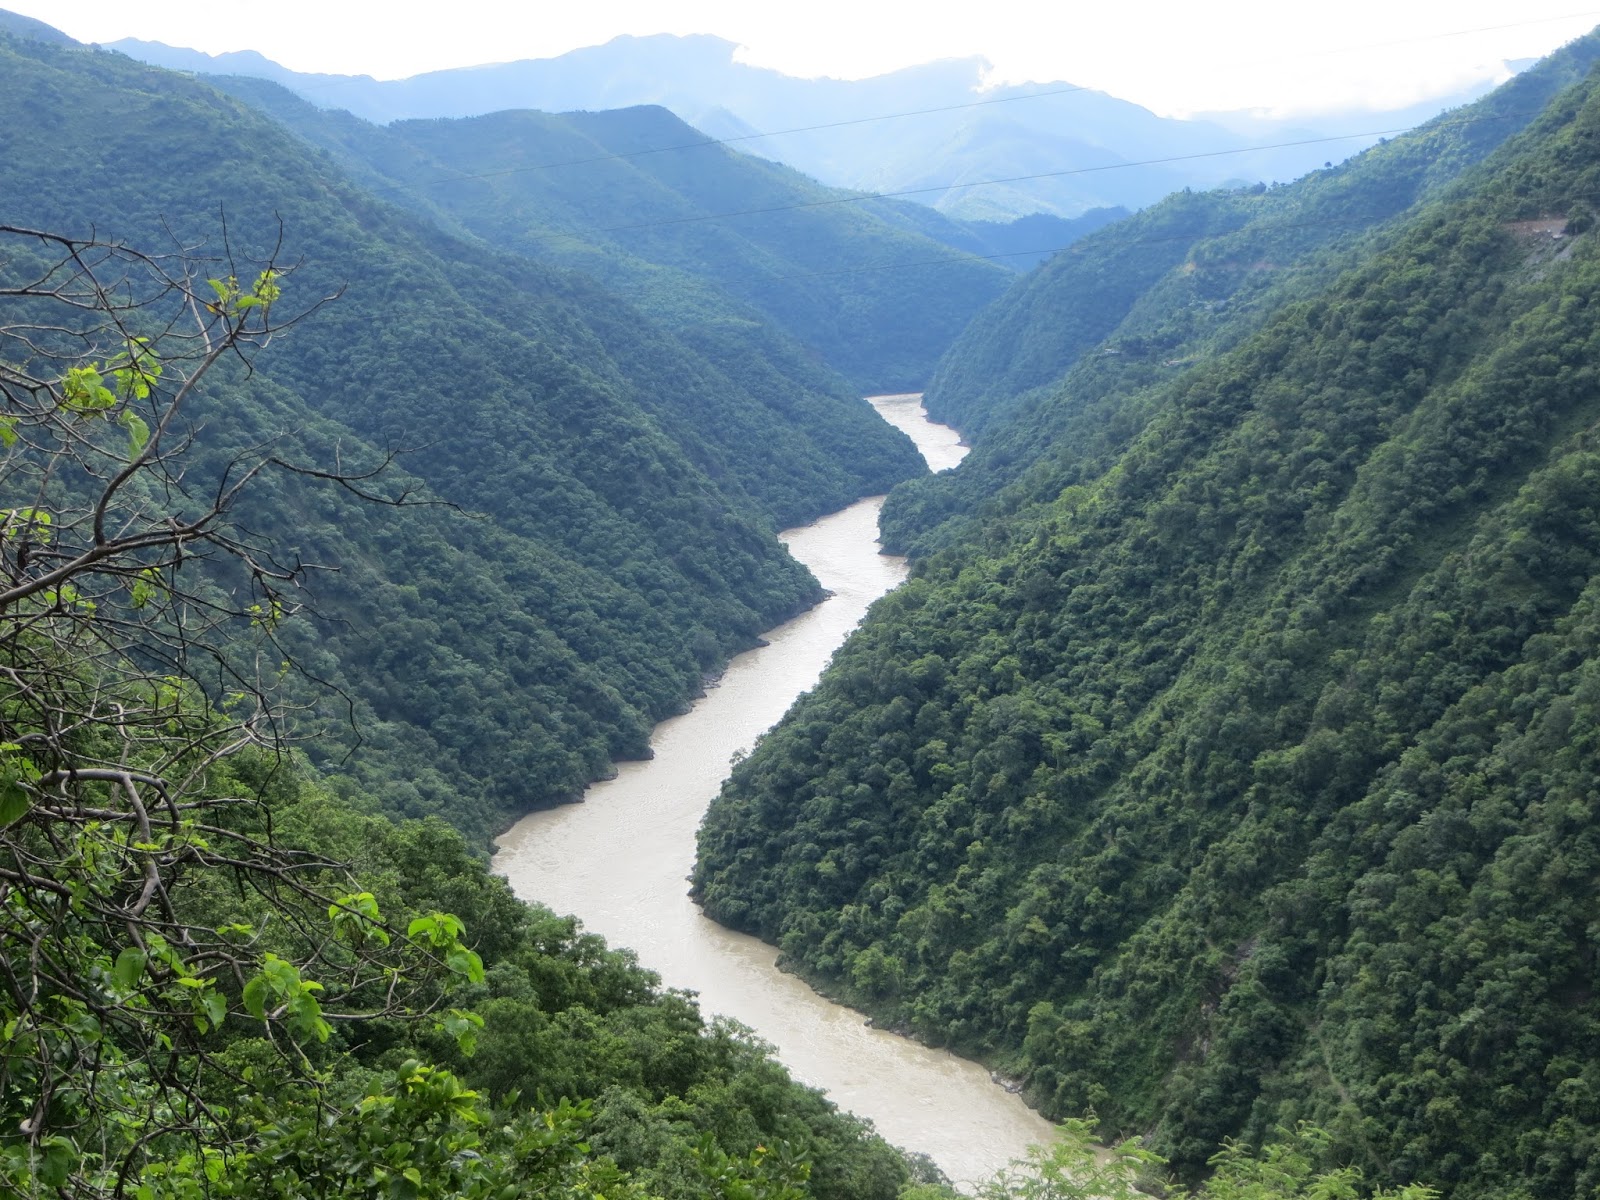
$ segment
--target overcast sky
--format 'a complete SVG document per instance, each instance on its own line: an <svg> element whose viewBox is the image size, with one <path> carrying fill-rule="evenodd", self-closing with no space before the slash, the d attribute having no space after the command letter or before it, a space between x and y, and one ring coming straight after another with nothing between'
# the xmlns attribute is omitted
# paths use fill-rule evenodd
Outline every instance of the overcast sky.
<svg viewBox="0 0 1600 1200"><path fill-rule="evenodd" d="M1291 0L978 0L956 5L940 0L813 0L791 5L749 0L440 0L425 4L402 0L272 0L271 4L213 0L0 0L0 5L39 18L86 42L135 37L217 53L251 48L295 70L398 78L434 69L555 55L626 33L713 33L743 45L742 60L797 75L857 78L943 57L982 55L993 63L997 81L1063 81L1095 87L1169 115L1253 107L1279 115L1351 107L1389 108L1440 95L1488 77L1503 78L1502 61L1540 56L1600 23L1600 6L1586 9L1580 0L1336 0L1327 4Z"/></svg>

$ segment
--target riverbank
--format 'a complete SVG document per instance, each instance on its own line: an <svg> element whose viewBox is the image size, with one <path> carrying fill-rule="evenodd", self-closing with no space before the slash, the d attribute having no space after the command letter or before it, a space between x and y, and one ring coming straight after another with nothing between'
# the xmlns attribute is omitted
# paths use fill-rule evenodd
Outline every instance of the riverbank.
<svg viewBox="0 0 1600 1200"><path fill-rule="evenodd" d="M769 645L735 657L716 686L690 712L660 723L652 735L652 760L620 764L617 778L589 789L584 804L530 814L503 836L493 865L523 897L572 914L616 945L630 947L667 985L697 992L704 1012L734 1017L768 1042L797 1077L828 1092L835 1103L873 1121L884 1136L904 1149L929 1155L955 1182L976 1183L1052 1134L1052 1126L992 1080L984 1067L869 1025L864 1015L825 999L796 977L776 969L776 949L707 920L688 898L685 878L693 864L695 830L735 756L744 753L820 675L828 660L876 599L905 578L905 560L879 553L876 524L882 497L865 500L781 537L833 595L824 603L764 635ZM920 419L918 397L873 398L880 413L911 433L936 468L952 467L963 453L953 432Z"/></svg>

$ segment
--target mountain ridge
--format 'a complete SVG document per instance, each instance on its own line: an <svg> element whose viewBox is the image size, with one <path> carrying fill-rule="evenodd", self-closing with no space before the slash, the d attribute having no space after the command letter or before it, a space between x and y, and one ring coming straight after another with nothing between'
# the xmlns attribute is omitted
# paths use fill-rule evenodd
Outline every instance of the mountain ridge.
<svg viewBox="0 0 1600 1200"><path fill-rule="evenodd" d="M1012 272L971 252L988 250L1012 231L958 224L926 209L823 188L793 170L709 143L661 106L566 115L517 110L458 120L408 121L380 127L343 113L316 109L275 84L224 78L218 84L263 110L398 202L454 231L536 259L580 270L651 307L682 337L700 344L731 372L748 358L785 362L787 374L804 377L807 357L819 359L850 379L857 393L920 388L942 349L983 302L1000 293ZM1114 214L1094 214L1075 223L1046 218L1050 237L1064 241ZM739 347L730 340L761 327L784 331L793 343ZM647 152L662 142L676 147L671 154Z"/></svg>
<svg viewBox="0 0 1600 1200"><path fill-rule="evenodd" d="M1421 130L1284 190L1309 211L1343 179L1393 185L1391 219L1341 244L1291 228L1198 230L1129 307L1122 327L1089 335L1065 373L993 412L962 468L911 495L963 491L955 519L933 507L901 517L921 531L911 582L876 608L814 689L736 769L703 826L694 886L711 916L776 943L790 966L883 1020L989 1061L1056 1116L1093 1111L1115 1131L1144 1134L1196 1180L1222 1137L1261 1142L1305 1119L1330 1131L1335 1151L1377 1185L1425 1179L1453 1197L1583 1198L1597 1184L1600 900L1594 892L1600 749L1595 740L1600 517L1593 500L1597 424L1594 181L1600 170L1600 36L1590 34L1480 103L1491 114L1543 89L1549 100L1519 133L1490 121ZM1248 194L1181 202L1232 221ZM1064 302L1023 282L1044 327ZM1265 245L1294 275L1249 270Z"/></svg>
<svg viewBox="0 0 1600 1200"><path fill-rule="evenodd" d="M387 448L423 445L396 475L435 503L370 513L325 496L335 518L301 503L268 509L271 528L306 560L351 564L319 585L329 619L285 631L355 703L363 733L350 730L347 703L327 694L310 700L322 764L337 764L358 736L377 748L344 766L402 815L444 814L479 840L521 809L571 798L619 758L646 754L650 724L681 708L722 660L821 595L815 583L777 544L776 522L804 520L922 469L913 447L823 367L785 377L781 359L758 380L734 378L633 305L582 276L459 239L363 190L278 124L202 82L97 51L0 37L0 107L12 116L0 138L12 168L0 192L14 223L241 250L278 230L280 256L304 262L287 287L342 298L261 355L238 412L209 424L220 457L231 439L285 432L313 460L341 452L351 460L379 460ZM102 173L99 163L160 162L160 171ZM754 446L739 435L754 420L766 433Z"/></svg>
<svg viewBox="0 0 1600 1200"><path fill-rule="evenodd" d="M1287 180L1319 166L1334 153L1327 145L1255 149L1262 144L1209 120L1174 121L1106 94L1060 82L987 88L983 59L946 59L861 81L803 80L735 61L736 44L710 35L620 38L553 57L432 72L398 81L300 75L277 65L133 41L113 42L110 47L184 70L262 72L319 105L344 108L379 124L404 119L475 116L510 107L560 111L659 103L714 135L747 139L751 130L765 131L759 139L739 141L741 149L784 162L833 186L881 191L934 188L922 202L967 219L1004 220L1038 211L1074 218L1095 207L1139 208L1185 186L1212 187L1233 180ZM1283 123L1251 122L1256 136L1273 129L1272 143L1351 132L1304 119ZM950 187L960 180L1055 174L998 190ZM1230 151L1229 160L1139 165L1144 160L1211 154ZM1415 122L1410 114L1370 116L1362 128L1387 128ZM1433 110L1480 95L1481 87L1441 98ZM1340 158L1378 139L1353 138L1337 152ZM1020 125L1029 137L1006 146L1005 131ZM863 114L913 114L893 120L862 121ZM1110 163L1119 169L1080 173Z"/></svg>

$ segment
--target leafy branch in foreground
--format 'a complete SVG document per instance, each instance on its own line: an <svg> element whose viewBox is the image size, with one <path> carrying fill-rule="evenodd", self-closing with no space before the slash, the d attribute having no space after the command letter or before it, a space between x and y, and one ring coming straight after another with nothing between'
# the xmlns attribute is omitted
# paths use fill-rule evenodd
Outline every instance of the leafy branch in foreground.
<svg viewBox="0 0 1600 1200"><path fill-rule="evenodd" d="M423 1016L442 1005L449 980L482 981L482 967L454 916L431 913L396 929L339 862L277 844L251 772L270 777L281 739L272 686L288 665L274 638L305 572L239 534L231 515L253 480L278 467L356 486L365 477L296 467L262 446L202 472L191 453L200 435L185 416L194 393L225 359L242 364L311 308L284 315L287 269L272 256L243 268L229 247L214 261L187 247L150 255L115 242L0 226L0 1182L25 1194L124 1195L151 1162L190 1159L210 1182L224 1178L232 1116L204 1081L219 1075L248 1092L250 1077L215 1052L220 1026L254 1030L288 1074L316 1083L319 1049L339 1022ZM469 1013L449 1012L439 1024L468 1044L480 1023Z"/></svg>

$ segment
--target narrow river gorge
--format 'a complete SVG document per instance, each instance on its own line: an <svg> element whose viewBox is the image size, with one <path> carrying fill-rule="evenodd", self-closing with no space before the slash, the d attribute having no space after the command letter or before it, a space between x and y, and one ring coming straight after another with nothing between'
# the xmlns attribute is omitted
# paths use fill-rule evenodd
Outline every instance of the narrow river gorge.
<svg viewBox="0 0 1600 1200"><path fill-rule="evenodd" d="M653 759L622 765L616 778L590 787L582 803L528 815L500 839L494 865L521 897L579 917L586 928L632 950L667 986L695 991L706 1014L734 1017L774 1046L795 1076L826 1091L838 1105L872 1120L882 1135L907 1150L928 1154L957 1184L979 1181L1051 1135L1051 1126L975 1064L867 1025L862 1014L833 1003L775 967L776 949L707 920L686 895L697 826L736 754L747 751L819 677L827 662L874 601L905 578L905 560L879 553L876 538L881 497L874 497L781 536L789 548L833 594L825 603L767 634L768 645L735 658L719 682L690 712L660 724L652 736ZM965 453L953 431L926 421L917 395L872 397L879 414L911 435L934 471L953 467Z"/></svg>

